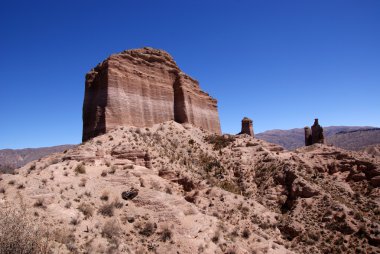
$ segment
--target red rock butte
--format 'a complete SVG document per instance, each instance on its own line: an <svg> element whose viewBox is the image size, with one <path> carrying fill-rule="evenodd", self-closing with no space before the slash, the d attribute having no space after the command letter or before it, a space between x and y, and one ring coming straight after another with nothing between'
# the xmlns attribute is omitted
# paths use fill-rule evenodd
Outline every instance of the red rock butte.
<svg viewBox="0 0 380 254"><path fill-rule="evenodd" d="M83 133L82 140L85 141L108 131L118 126L150 127L155 124L173 120L179 123L188 123L214 133L221 134L217 105L217 101L201 90L197 81L181 71L171 56L166 51L150 48L127 50L109 57L86 74L85 93L83 108Z"/></svg>

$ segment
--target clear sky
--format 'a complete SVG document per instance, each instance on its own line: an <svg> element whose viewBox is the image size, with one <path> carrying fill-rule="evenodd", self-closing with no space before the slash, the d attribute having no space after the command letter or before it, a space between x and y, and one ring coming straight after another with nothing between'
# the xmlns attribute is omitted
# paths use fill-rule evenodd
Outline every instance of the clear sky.
<svg viewBox="0 0 380 254"><path fill-rule="evenodd" d="M82 131L82 109L85 73L111 54L128 49L148 46L164 49L170 53L183 71L200 81L201 88L219 100L219 113L223 132L236 133L240 131L240 121L245 115L253 119L255 132L273 129L287 129L311 125L315 117L319 117L321 126L340 125L357 125L380 126L380 0L305 0L219 1L194 0L182 1L156 0L88 1L84 0L46 1L4 1L0 4L0 148L18 148L80 143Z"/></svg>

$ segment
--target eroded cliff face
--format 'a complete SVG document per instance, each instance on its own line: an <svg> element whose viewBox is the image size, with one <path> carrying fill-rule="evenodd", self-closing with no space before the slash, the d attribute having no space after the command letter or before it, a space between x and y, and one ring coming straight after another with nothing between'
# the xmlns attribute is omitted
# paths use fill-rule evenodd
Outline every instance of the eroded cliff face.
<svg viewBox="0 0 380 254"><path fill-rule="evenodd" d="M85 97L83 108L83 142L118 126L123 125L141 127L149 127L157 123L173 120L179 123L189 123L214 133L221 133L217 107L217 101L201 90L198 82L181 71L171 56L166 51L149 48L144 48L124 51L118 54L112 55L88 73L86 77Z"/></svg>

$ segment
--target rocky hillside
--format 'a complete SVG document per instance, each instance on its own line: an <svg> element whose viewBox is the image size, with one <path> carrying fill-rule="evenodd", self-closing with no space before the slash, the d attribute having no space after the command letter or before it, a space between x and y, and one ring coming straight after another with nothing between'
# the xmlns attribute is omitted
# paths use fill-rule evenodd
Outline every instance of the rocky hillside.
<svg viewBox="0 0 380 254"><path fill-rule="evenodd" d="M370 127L362 126L364 127L348 126L331 126L329 127L324 127L324 133L328 144L331 144L338 147L350 150L358 150L363 149L368 146L376 144L380 144L380 128ZM300 147L304 146L304 128L295 128L297 129L283 130L272 130L257 134L256 137L272 143L278 144L289 150L293 150Z"/></svg>
<svg viewBox="0 0 380 254"><path fill-rule="evenodd" d="M50 249L60 253L280 253L380 253L380 159L358 153L318 144L290 152L279 146L246 135L234 136L215 136L197 128L172 122L168 122L147 128L121 127L62 153L58 153L27 164L14 175L2 174L0 182L0 234L3 248L14 239L19 239L18 244L23 244L25 238L20 239L19 234L29 236L29 240L42 250ZM10 231L11 226L20 222L25 226ZM37 234L27 235L24 230L37 230Z"/></svg>
<svg viewBox="0 0 380 254"><path fill-rule="evenodd" d="M368 146L363 149L362 148L362 152L366 153L373 156L380 156L380 145L371 145L373 146Z"/></svg>
<svg viewBox="0 0 380 254"><path fill-rule="evenodd" d="M59 146L47 147L37 148L15 149L4 149L0 150L0 172L7 173L11 173L15 169L24 165L34 160L37 160L45 156L53 153L62 152L73 147L73 145L63 145Z"/></svg>

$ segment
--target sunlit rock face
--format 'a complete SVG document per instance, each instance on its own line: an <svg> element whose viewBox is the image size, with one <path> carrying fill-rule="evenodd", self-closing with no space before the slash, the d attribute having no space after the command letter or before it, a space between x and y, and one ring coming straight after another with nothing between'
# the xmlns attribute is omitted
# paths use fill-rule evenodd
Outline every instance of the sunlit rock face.
<svg viewBox="0 0 380 254"><path fill-rule="evenodd" d="M149 127L154 124L173 120L179 123L188 123L214 133L221 134L217 105L217 101L201 90L197 81L181 71L171 56L166 51L149 48L144 48L125 51L112 55L93 69L86 75L85 94L83 109L83 133L82 140L84 141L104 133L111 129L121 125L141 127Z"/></svg>

